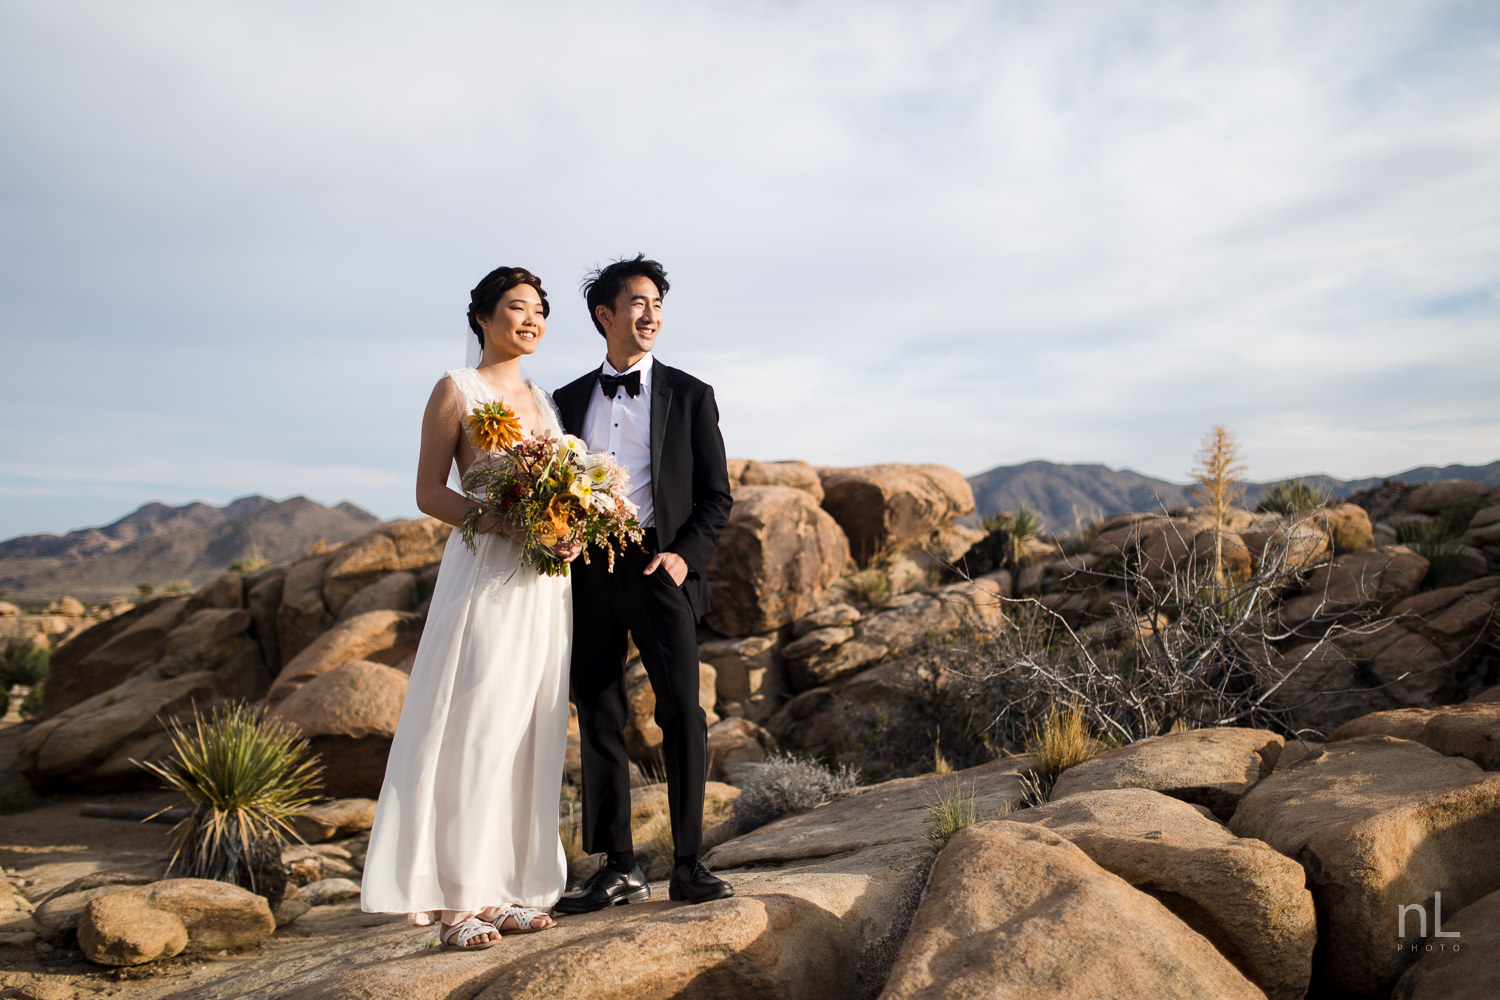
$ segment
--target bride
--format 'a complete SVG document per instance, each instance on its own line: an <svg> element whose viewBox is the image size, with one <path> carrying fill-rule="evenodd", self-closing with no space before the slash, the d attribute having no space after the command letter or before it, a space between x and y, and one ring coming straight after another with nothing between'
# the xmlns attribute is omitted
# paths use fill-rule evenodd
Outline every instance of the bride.
<svg viewBox="0 0 1500 1000"><path fill-rule="evenodd" d="M550 927L548 911L565 887L566 862L558 831L558 807L568 720L567 691L572 609L568 578L543 576L521 565L517 530L488 517L471 553L456 530L449 536L388 761L366 859L361 902L365 912L405 912L414 927L440 922L440 940L445 947L474 949L492 946L502 934ZM479 458L469 440L464 419L473 408L498 399L514 410L529 435L563 435L549 396L521 375L521 360L535 351L544 334L549 307L539 279L522 268L499 267L472 290L467 320L483 351L476 366L447 372L432 391L423 419L416 496L421 511L456 527L472 502L446 484L451 465L467 472ZM558 555L572 561L582 546L572 541L557 547Z"/></svg>

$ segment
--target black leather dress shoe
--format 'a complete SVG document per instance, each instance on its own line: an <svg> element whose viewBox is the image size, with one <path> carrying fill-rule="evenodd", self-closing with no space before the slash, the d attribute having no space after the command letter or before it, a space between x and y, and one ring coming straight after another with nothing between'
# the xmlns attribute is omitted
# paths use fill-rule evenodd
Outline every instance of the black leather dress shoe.
<svg viewBox="0 0 1500 1000"><path fill-rule="evenodd" d="M714 876L700 860L696 858L689 862L675 864L669 883L669 899L682 900L695 904L734 896L734 890L729 883Z"/></svg>
<svg viewBox="0 0 1500 1000"><path fill-rule="evenodd" d="M649 901L650 891L641 868L637 865L628 873L619 873L604 863L600 868L585 884L580 893L560 898L553 909L560 914L579 914L597 911L608 906Z"/></svg>

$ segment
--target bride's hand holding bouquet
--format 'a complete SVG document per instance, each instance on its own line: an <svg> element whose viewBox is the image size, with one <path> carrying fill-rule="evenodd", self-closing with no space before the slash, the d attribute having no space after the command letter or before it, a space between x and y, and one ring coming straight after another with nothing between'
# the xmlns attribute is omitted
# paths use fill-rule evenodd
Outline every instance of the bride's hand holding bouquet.
<svg viewBox="0 0 1500 1000"><path fill-rule="evenodd" d="M468 419L471 441L482 460L463 478L463 489L475 502L460 524L461 538L474 551L481 521L496 518L522 547L522 562L545 575L568 575L568 561L581 552L588 562L588 545L601 544L613 569L616 543L639 542L644 535L636 520L637 509L628 499L628 474L602 453L588 451L583 441L573 435L526 437L514 412L500 400L474 409Z"/></svg>

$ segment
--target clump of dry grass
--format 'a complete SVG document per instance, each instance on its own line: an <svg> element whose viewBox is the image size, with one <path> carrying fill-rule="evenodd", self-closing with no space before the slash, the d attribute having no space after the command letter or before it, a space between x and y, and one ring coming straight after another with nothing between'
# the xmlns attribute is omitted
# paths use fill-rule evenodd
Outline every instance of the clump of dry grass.
<svg viewBox="0 0 1500 1000"><path fill-rule="evenodd" d="M1058 776L1064 771L1097 755L1106 746L1095 735L1087 720L1084 708L1076 702L1062 705L1054 701L1035 727L1025 749L1031 759L1029 771L1035 782L1034 790L1028 797L1040 793L1040 801L1045 801Z"/></svg>
<svg viewBox="0 0 1500 1000"><path fill-rule="evenodd" d="M890 599L892 591L890 573L884 565L873 564L850 574L848 581L851 594L858 603L877 608Z"/></svg>
<svg viewBox="0 0 1500 1000"><path fill-rule="evenodd" d="M954 781L941 791L938 798L926 806L933 829L926 835L936 850L941 850L956 832L978 821L974 787L961 785Z"/></svg>

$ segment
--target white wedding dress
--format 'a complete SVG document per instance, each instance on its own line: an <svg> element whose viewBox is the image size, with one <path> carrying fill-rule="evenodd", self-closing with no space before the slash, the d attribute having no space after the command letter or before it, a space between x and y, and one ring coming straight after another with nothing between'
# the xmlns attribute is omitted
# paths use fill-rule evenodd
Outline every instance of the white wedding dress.
<svg viewBox="0 0 1500 1000"><path fill-rule="evenodd" d="M566 862L557 827L568 718L567 694L572 613L570 582L567 577L547 577L519 565L520 547L502 533L479 534L476 552L470 552L455 529L447 543L388 761L366 857L361 901L364 911L406 913L412 925L455 924L470 916L493 921L504 906L515 904L549 909L565 888ZM447 373L464 395L467 411L495 398L472 368ZM531 384L543 422L534 432L563 434L548 394Z"/></svg>

